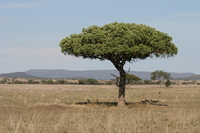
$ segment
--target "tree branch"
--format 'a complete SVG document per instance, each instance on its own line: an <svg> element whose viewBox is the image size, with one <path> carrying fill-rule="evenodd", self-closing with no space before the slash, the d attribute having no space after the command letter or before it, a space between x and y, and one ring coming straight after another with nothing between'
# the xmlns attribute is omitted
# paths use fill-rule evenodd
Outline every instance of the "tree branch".
<svg viewBox="0 0 200 133"><path fill-rule="evenodd" d="M115 78L116 76L117 83L116 81L116 86L119 87L119 80L117 76L113 74L110 73L110 75L114 76Z"/></svg>
<svg viewBox="0 0 200 133"><path fill-rule="evenodd" d="M130 67L129 69L126 74L128 74L130 71Z"/></svg>

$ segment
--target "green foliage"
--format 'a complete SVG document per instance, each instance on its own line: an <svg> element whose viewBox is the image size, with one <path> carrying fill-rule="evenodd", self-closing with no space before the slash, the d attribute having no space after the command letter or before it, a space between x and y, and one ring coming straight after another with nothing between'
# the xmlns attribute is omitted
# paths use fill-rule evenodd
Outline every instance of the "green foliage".
<svg viewBox="0 0 200 133"><path fill-rule="evenodd" d="M47 81L45 80L41 80L42 85L43 84L47 84Z"/></svg>
<svg viewBox="0 0 200 133"><path fill-rule="evenodd" d="M132 74L126 74L126 80L127 84L132 84L134 82L138 82L136 81L142 80L142 79ZM117 78L120 79L120 77Z"/></svg>
<svg viewBox="0 0 200 133"><path fill-rule="evenodd" d="M171 81L169 79L165 82L165 86L168 87L171 85Z"/></svg>
<svg viewBox="0 0 200 133"><path fill-rule="evenodd" d="M79 81L78 79L78 84L87 84L87 80L85 79L80 79Z"/></svg>
<svg viewBox="0 0 200 133"><path fill-rule="evenodd" d="M110 80L105 82L106 85L110 85L114 84L113 81Z"/></svg>
<svg viewBox="0 0 200 133"><path fill-rule="evenodd" d="M1 84L5 84L7 82L5 80L1 80L0 83Z"/></svg>
<svg viewBox="0 0 200 133"><path fill-rule="evenodd" d="M42 80L41 83L44 84L54 84L54 81L51 79L47 80Z"/></svg>
<svg viewBox="0 0 200 133"><path fill-rule="evenodd" d="M18 80L16 80L15 79L14 84L23 84L23 82Z"/></svg>
<svg viewBox="0 0 200 133"><path fill-rule="evenodd" d="M68 82L64 80L57 80L56 79L55 84L67 84Z"/></svg>
<svg viewBox="0 0 200 133"><path fill-rule="evenodd" d="M11 80L8 78L2 78L4 79L0 81L0 84L4 84L8 82L9 81Z"/></svg>
<svg viewBox="0 0 200 133"><path fill-rule="evenodd" d="M162 86L163 79L164 80L170 79L171 74L166 72L157 70L157 71L152 72L151 75L151 79L154 80L158 80L158 83L159 81L161 88Z"/></svg>
<svg viewBox="0 0 200 133"><path fill-rule="evenodd" d="M144 84L148 84L146 85L150 84L153 85L151 84L156 84L158 83L151 81L153 80L143 80Z"/></svg>
<svg viewBox="0 0 200 133"><path fill-rule="evenodd" d="M194 84L193 85L196 83L193 81L188 81L186 82L186 81L181 83L184 85Z"/></svg>
<svg viewBox="0 0 200 133"><path fill-rule="evenodd" d="M87 79L87 83L90 84L96 85L95 84L97 85L98 83L99 85L98 80L92 78L88 78L90 79Z"/></svg>
<svg viewBox="0 0 200 133"><path fill-rule="evenodd" d="M82 79L78 80L78 84L91 84L95 85L99 84L98 80L91 78L87 79Z"/></svg>
<svg viewBox="0 0 200 133"><path fill-rule="evenodd" d="M46 82L48 84L54 84L53 79L52 81L51 79Z"/></svg>
<svg viewBox="0 0 200 133"><path fill-rule="evenodd" d="M169 79L171 75L171 74L166 72L157 70L157 71L152 72L151 75L151 79L154 80L162 80Z"/></svg>
<svg viewBox="0 0 200 133"><path fill-rule="evenodd" d="M127 84L130 84L137 81L142 80L142 79L132 74L127 74L126 77Z"/></svg>
<svg viewBox="0 0 200 133"><path fill-rule="evenodd" d="M97 26L91 26L87 29L83 28L82 33L78 34L72 34L68 37L64 38L60 43L61 51L65 54L73 55L77 57L81 56L81 57L85 58L105 60L106 59L112 61L112 62L116 60L119 61L131 61L137 59L145 59L148 57L154 57L152 56L161 57L169 57L177 54L177 47L171 42L173 38L164 33L156 30L148 26L141 24L138 25L133 23L119 23L115 22L113 23L107 24L101 27Z"/></svg>
<svg viewBox="0 0 200 133"><path fill-rule="evenodd" d="M37 81L32 80L34 79L29 79L27 82L27 84L39 84L39 82Z"/></svg>

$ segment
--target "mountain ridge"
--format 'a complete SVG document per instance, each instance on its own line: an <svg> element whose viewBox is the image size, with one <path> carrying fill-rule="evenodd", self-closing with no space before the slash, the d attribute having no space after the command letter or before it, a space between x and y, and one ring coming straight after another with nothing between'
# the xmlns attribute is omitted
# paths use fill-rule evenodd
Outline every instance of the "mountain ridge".
<svg viewBox="0 0 200 133"><path fill-rule="evenodd" d="M106 80L110 79L114 79L116 77L114 77L110 74L113 74L117 76L119 76L119 72L116 70L74 70L56 69L51 69L53 70L47 69L32 69L24 72L34 76L44 78L62 78L83 77L88 78L101 79ZM151 79L151 75L150 77L151 72L143 71L129 71L129 74L133 74L145 80L146 79ZM176 78L180 78L188 76L195 75L194 73L180 73L170 72L171 76L171 77Z"/></svg>
<svg viewBox="0 0 200 133"><path fill-rule="evenodd" d="M200 80L200 74L196 74L198 75L193 75L180 78L177 79L179 80Z"/></svg>
<svg viewBox="0 0 200 133"><path fill-rule="evenodd" d="M20 72L10 73L0 74L0 77L20 78L40 78L61 79L82 79L89 78L100 79L104 80L115 79L115 77L110 74L113 74L119 77L119 74L117 70L74 70L56 69L31 69L24 72ZM151 72L143 71L130 71L127 73L132 74L133 74L141 78L141 79L146 80L151 79ZM167 72L171 74L171 77L178 79L182 78L197 75L193 73L183 73Z"/></svg>
<svg viewBox="0 0 200 133"><path fill-rule="evenodd" d="M9 78L40 78L35 76L34 76L24 72L13 72L11 73L6 73L0 74L0 77Z"/></svg>

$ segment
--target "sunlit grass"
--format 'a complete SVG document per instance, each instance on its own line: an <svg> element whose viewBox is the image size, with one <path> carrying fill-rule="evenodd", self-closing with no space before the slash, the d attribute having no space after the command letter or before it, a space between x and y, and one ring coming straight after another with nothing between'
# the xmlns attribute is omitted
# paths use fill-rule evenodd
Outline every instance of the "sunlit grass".
<svg viewBox="0 0 200 133"><path fill-rule="evenodd" d="M29 132L34 133L47 133L51 132L60 133L95 133L93 132L102 133L162 133L198 133L200 130L200 86L196 85L188 86L174 86L171 88L161 88L157 85L151 86L146 85L142 86L130 86L130 89L126 89L126 101L129 102L137 103L145 99L153 99L164 100L161 103L167 104L169 106L157 106L149 105L117 107L117 106L80 105L75 105L76 102L87 102L86 97L90 99L91 102L95 102L98 98L98 102L117 102L118 90L116 86L98 85L39 85L9 85L5 84L0 86L0 131L4 133L25 133ZM55 103L56 99L60 101L56 102Z"/></svg>

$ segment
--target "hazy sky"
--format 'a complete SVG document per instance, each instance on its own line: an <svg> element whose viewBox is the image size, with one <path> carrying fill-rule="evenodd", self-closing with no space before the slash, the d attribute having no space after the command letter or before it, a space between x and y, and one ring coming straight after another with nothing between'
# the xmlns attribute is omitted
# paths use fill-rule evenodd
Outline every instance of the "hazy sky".
<svg viewBox="0 0 200 133"><path fill-rule="evenodd" d="M92 60L67 56L61 53L59 45L60 41L67 36L74 33L81 33L82 28L86 28L92 25L96 25L100 26L117 21L118 22L144 24L155 28L173 37L173 42L178 48L178 53L175 57L164 59L158 59L154 58L126 64L125 69L129 68L133 71L148 71L163 70L167 72L192 72L196 74L200 74L200 4L200 0L116 0L31 0L0 0L0 73L4 73L24 71L31 69L55 69L78 70L96 70L115 69L111 62L107 61Z"/></svg>

